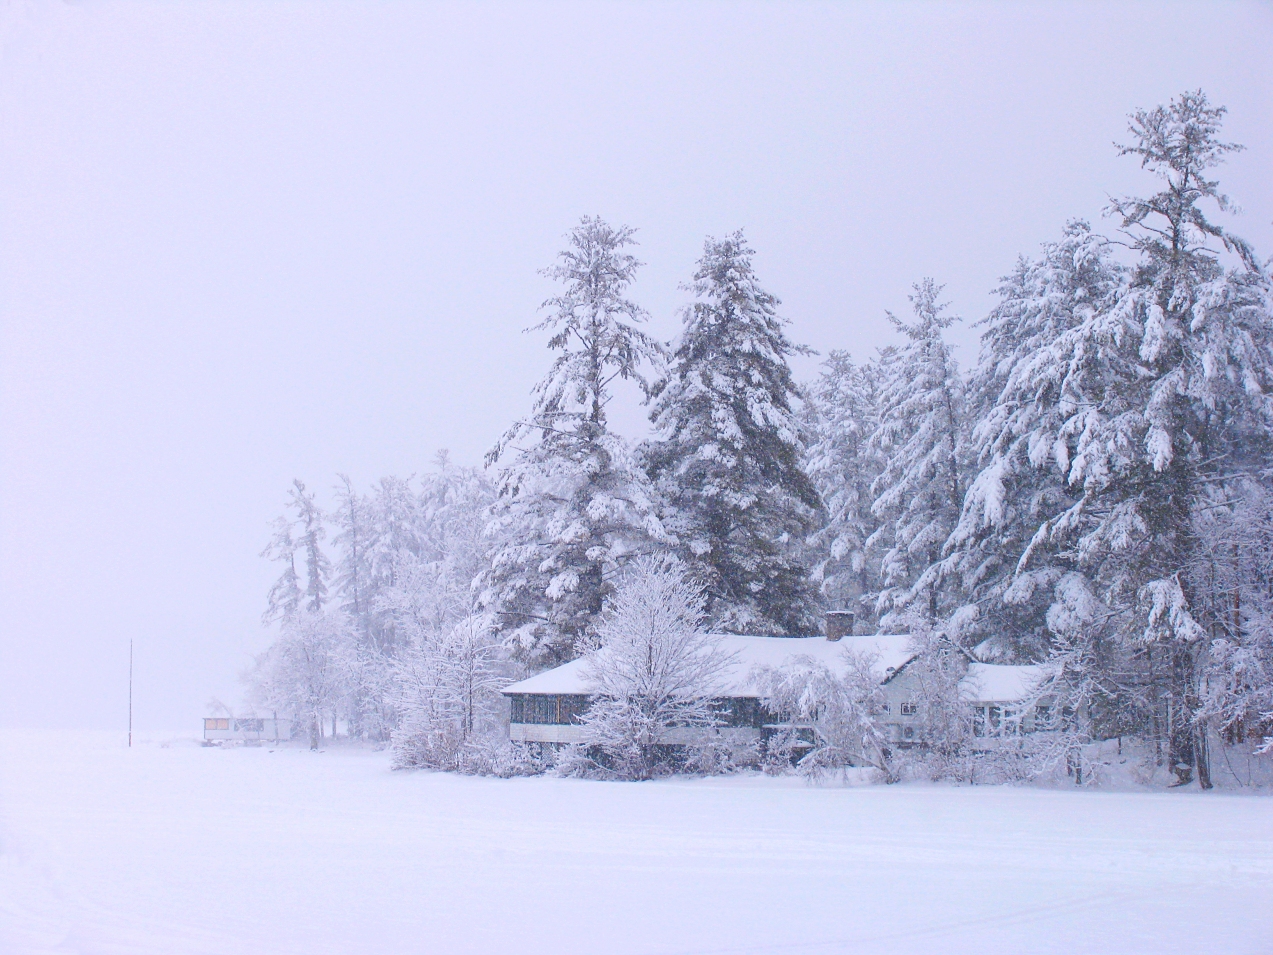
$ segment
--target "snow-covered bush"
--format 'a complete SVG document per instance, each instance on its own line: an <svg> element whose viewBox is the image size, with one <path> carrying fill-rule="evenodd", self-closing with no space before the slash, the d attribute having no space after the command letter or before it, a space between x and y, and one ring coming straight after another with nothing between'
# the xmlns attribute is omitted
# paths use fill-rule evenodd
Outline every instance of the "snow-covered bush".
<svg viewBox="0 0 1273 955"><path fill-rule="evenodd" d="M507 682L504 653L484 616L469 614L443 634L422 634L420 640L402 653L395 667L396 683L394 702L401 715L401 727L394 735L395 766L458 769L475 748L484 751L492 737L502 733L503 701L498 691Z"/></svg>
<svg viewBox="0 0 1273 955"><path fill-rule="evenodd" d="M600 629L601 649L590 656L584 671L593 700L582 717L584 740L580 750L566 755L566 771L641 780L665 774L689 762L700 766L719 763L721 754L704 752L716 748L701 732L719 724L711 703L719 691L719 679L733 660L702 627L704 600L702 587L689 580L683 566L671 559L639 558L633 564L618 588L613 610Z"/></svg>
<svg viewBox="0 0 1273 955"><path fill-rule="evenodd" d="M753 676L763 693L763 706L793 727L772 737L768 755L771 771L801 752L799 728L812 736L811 748L804 752L796 765L799 772L815 778L833 772L845 773L849 767L874 767L885 781L894 782L898 778L893 752L888 743L886 727L878 717L885 704L884 690L877 675L872 672L873 657L855 652L845 644L847 670L842 674L807 656L797 656L781 668L759 667Z"/></svg>
<svg viewBox="0 0 1273 955"><path fill-rule="evenodd" d="M330 722L334 736L337 717L344 711L355 653L353 632L349 618L339 611L297 611L284 618L279 638L256 661L248 676L251 700L254 704L288 714L308 735L311 749L316 749L324 734L324 727Z"/></svg>

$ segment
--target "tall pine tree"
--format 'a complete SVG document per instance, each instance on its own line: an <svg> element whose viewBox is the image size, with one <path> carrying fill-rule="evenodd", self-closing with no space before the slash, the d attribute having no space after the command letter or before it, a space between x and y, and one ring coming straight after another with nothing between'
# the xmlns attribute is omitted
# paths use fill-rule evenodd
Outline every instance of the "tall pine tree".
<svg viewBox="0 0 1273 955"><path fill-rule="evenodd" d="M1207 653L1208 609L1217 603L1198 591L1199 515L1240 499L1240 485L1264 469L1273 419L1273 326L1268 311L1268 280L1248 246L1208 219L1201 203L1229 206L1206 172L1238 147L1217 138L1224 110L1212 107L1199 91L1152 110L1141 110L1131 116L1132 143L1120 151L1141 157L1142 166L1161 178L1163 189L1148 198L1117 200L1111 209L1139 257L1134 269L1106 307L1098 308L1040 352L1030 374L1040 382L1056 382L1024 439L1040 464L1049 455L1065 479L1073 503L1040 523L1017 561L1019 569L1045 563L1047 553L1062 555L1074 567L1067 579L1071 605L1088 608L1078 626L1089 643L1117 653L1116 707L1138 712L1144 729L1166 745L1166 760L1182 784L1198 773L1203 786L1210 785L1200 681ZM1068 611L1060 601L1049 611L1051 631ZM1227 271L1220 258L1227 250L1237 262Z"/></svg>
<svg viewBox="0 0 1273 955"><path fill-rule="evenodd" d="M661 345L637 327L648 319L645 311L626 297L640 262L625 249L635 243L631 227L614 228L598 218L585 218L570 234L570 246L544 274L564 284L563 293L546 301L547 318L533 330L550 330L549 348L558 353L549 375L535 387L535 404L529 417L515 424L488 456L488 465L501 464L498 505L491 530L505 540L482 582L483 604L497 614L499 630L521 656L543 664L560 663L592 643L622 562L665 536L646 480L623 439L609 429L606 411L616 380L632 380L643 389L648 388L641 366L661 360Z"/></svg>
<svg viewBox="0 0 1273 955"><path fill-rule="evenodd" d="M752 254L740 231L719 240L709 238L689 287L696 300L684 311L684 327L666 378L658 384L651 418L655 433L645 450L648 469L667 504L667 523L679 539L683 558L706 586L708 616L714 628L734 632L798 634L814 626L808 572L798 557L798 545L812 528L820 506L818 495L803 467L803 436L792 405L798 394L788 363L789 356L803 350L788 341L776 309L780 301L761 287L753 272Z"/></svg>
<svg viewBox="0 0 1273 955"><path fill-rule="evenodd" d="M305 554L306 569L305 610L316 613L322 611L327 602L329 580L331 573L331 564L321 545L326 536L325 515L316 503L314 492L307 491L303 482L296 478L289 492L292 508L296 514L296 525L300 532L296 544Z"/></svg>
<svg viewBox="0 0 1273 955"><path fill-rule="evenodd" d="M1047 657L1053 636L1074 637L1076 629L1089 623L1086 611L1097 604L1084 580L1075 576L1074 554L1045 544L1029 546L1039 528L1074 504L1081 492L1065 480L1072 446L1058 434L1064 414L1060 401L1065 368L1054 361L1050 350L1067 334L1110 306L1123 274L1112 260L1108 240L1093 233L1086 222L1070 222L1059 242L1047 243L1037 261L1022 259L998 289L1000 300L983 324L981 356L969 383L970 456L975 471L965 495L959 522L947 544L943 571L959 583L976 619L967 638L985 641L979 652L1009 659L1036 660Z"/></svg>
<svg viewBox="0 0 1273 955"><path fill-rule="evenodd" d="M1196 767L1203 787L1210 787L1205 728L1199 721L1201 661L1206 652L1205 602L1184 572L1200 550L1195 517L1201 509L1225 505L1236 485L1268 462L1273 382L1273 331L1266 308L1268 281L1249 246L1207 218L1202 202L1226 212L1230 203L1206 173L1241 146L1218 139L1225 109L1212 107L1201 90L1182 94L1168 105L1131 115L1131 143L1119 148L1159 178L1163 188L1153 196L1115 201L1111 210L1141 256L1129 287L1115 309L1117 319L1133 330L1139 358L1136 379L1123 388L1137 399L1133 415L1125 415L1081 458L1089 482L1118 516L1108 527L1095 526L1086 538L1103 561L1103 576L1119 583L1117 597L1135 599L1136 614L1125 620L1119 634L1152 661L1150 682L1168 743L1168 761L1182 783L1190 780ZM1113 462L1122 481L1104 487L1098 471ZM1219 257L1224 250L1236 255L1238 265L1227 273Z"/></svg>
<svg viewBox="0 0 1273 955"><path fill-rule="evenodd" d="M349 615L365 642L370 642L373 617L372 613L375 591L372 569L372 556L375 546L375 521L370 503L365 496L356 491L349 477L341 473L337 486L338 506L333 516L338 530L332 540L338 552L335 583L342 611Z"/></svg>
<svg viewBox="0 0 1273 955"><path fill-rule="evenodd" d="M914 320L908 323L890 314L889 318L908 340L887 364L881 395L880 423L867 446L886 463L873 485L872 513L881 522L866 546L880 555L883 586L876 603L881 614L910 608L921 610L932 620L949 608L950 596L938 562L944 545L958 518L963 495L963 475L961 466L964 387L943 332L955 319L938 299L943 288L928 278L913 287Z"/></svg>
<svg viewBox="0 0 1273 955"><path fill-rule="evenodd" d="M873 614L871 602L860 599L879 590L879 565L867 554L866 542L880 523L871 512L871 486L883 468L883 460L869 448L869 439L878 426L881 368L879 359L857 365L846 351L832 351L819 378L809 389L804 418L810 437L806 467L825 505L825 523L810 536L814 581L832 607L856 610L860 621L867 622Z"/></svg>
<svg viewBox="0 0 1273 955"><path fill-rule="evenodd" d="M274 532L261 556L284 564L283 572L270 590L263 619L265 623L287 619L303 609L315 612L321 611L327 601L328 582L331 571L330 562L321 546L326 533L323 513L316 503L314 496L298 478L289 490L288 509L295 513L294 520L282 515L273 522ZM306 573L304 590L295 565L298 550L304 553Z"/></svg>

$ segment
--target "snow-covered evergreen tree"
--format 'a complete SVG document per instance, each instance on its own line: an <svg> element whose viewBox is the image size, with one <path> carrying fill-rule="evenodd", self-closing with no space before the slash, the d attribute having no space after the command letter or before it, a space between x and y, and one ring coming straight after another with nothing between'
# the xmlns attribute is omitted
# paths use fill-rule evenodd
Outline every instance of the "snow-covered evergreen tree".
<svg viewBox="0 0 1273 955"><path fill-rule="evenodd" d="M493 542L485 532L495 491L484 473L475 469L455 467L440 459L438 469L422 477L420 493L412 493L412 526L409 533L401 533L399 540L410 544L384 562L388 574L377 596L375 606L386 627L392 629L398 639L394 646L417 646L426 642L435 642L477 611L474 582L489 564Z"/></svg>
<svg viewBox="0 0 1273 955"><path fill-rule="evenodd" d="M1166 761L1183 784L1197 771L1204 786L1209 785L1205 735L1200 724L1200 679L1207 640L1206 603L1189 574L1199 552L1196 516L1205 509L1227 507L1237 486L1268 461L1270 426L1269 388L1273 387L1273 329L1268 310L1268 280L1247 246L1208 220L1200 203L1228 204L1206 172L1236 147L1217 138L1223 110L1211 107L1201 93L1186 93L1168 105L1132 115L1133 144L1123 148L1163 181L1163 190L1147 199L1117 200L1112 208L1138 257L1134 270L1106 307L1097 308L1040 353L1030 372L1038 381L1051 381L1052 409L1036 417L1026 438L1026 449L1041 466L1049 456L1062 473L1073 501L1055 516L1045 516L1017 561L1019 581L1035 560L1046 569L1049 554L1061 555L1074 569L1058 578L1070 600L1054 600L1047 613L1054 632L1067 621L1093 641L1116 647L1115 707L1142 711L1143 731L1166 743ZM993 492L971 502L974 509L996 504ZM1233 252L1236 266L1226 271L1220 257Z"/></svg>
<svg viewBox="0 0 1273 955"><path fill-rule="evenodd" d="M316 749L323 734L323 721L330 716L335 734L335 722L342 710L347 683L350 644L348 617L338 612L325 612L330 563L321 546L325 536L324 515L303 483L297 478L289 490L288 510L295 516L282 515L274 523L274 534L261 555L284 564L284 571L269 592L263 623L280 623L279 637L257 658L254 668L245 676L253 702L284 712L308 729L311 747ZM306 573L304 590L294 564L297 551L304 553Z"/></svg>
<svg viewBox="0 0 1273 955"><path fill-rule="evenodd" d="M263 623L267 625L278 620L284 619L298 612L303 598L299 576L294 565L297 546L293 533L293 523L285 516L279 516L273 523L273 532L269 542L259 556L282 564L283 570L267 594L267 608L263 614Z"/></svg>
<svg viewBox="0 0 1273 955"><path fill-rule="evenodd" d="M1116 201L1111 208L1142 258L1112 314L1137 346L1135 377L1119 384L1118 393L1130 413L1102 415L1092 440L1081 443L1070 478L1084 480L1085 497L1099 504L1081 542L1113 602L1129 607L1118 631L1123 641L1143 652L1150 663L1150 688L1168 746L1167 762L1184 784L1197 768L1201 785L1210 787L1205 734L1200 723L1200 659L1206 650L1206 603L1185 572L1199 551L1194 515L1201 509L1225 506L1252 468L1263 469L1268 461L1273 381L1273 325L1268 308L1268 279L1246 244L1207 219L1201 203L1208 201L1225 211L1230 203L1206 173L1239 147L1218 139L1223 113L1199 91L1183 94L1167 106L1138 111L1131 117L1132 144L1121 148L1162 180L1163 189L1151 197ZM1219 257L1226 249L1237 257L1236 267L1226 270Z"/></svg>
<svg viewBox="0 0 1273 955"><path fill-rule="evenodd" d="M1202 716L1227 745L1266 742L1273 736L1273 490L1266 482L1251 480L1230 485L1231 498L1222 506L1209 506L1196 509L1194 534L1200 545L1187 574L1189 588L1201 605L1199 615L1205 621L1210 641L1203 661Z"/></svg>
<svg viewBox="0 0 1273 955"><path fill-rule="evenodd" d="M917 605L925 608L930 621L949 608L950 594L939 564L943 546L957 522L963 496L963 474L961 468L964 386L943 332L955 319L938 299L943 288L928 278L913 287L914 321L906 322L889 313L889 318L908 340L885 365L880 394L879 425L868 441L868 450L884 462L882 471L873 483L871 512L881 524L868 540L867 548L880 555L882 584L876 605L881 614Z"/></svg>
<svg viewBox="0 0 1273 955"><path fill-rule="evenodd" d="M654 541L666 540L647 481L624 440L609 429L606 410L615 380L632 380L643 389L648 387L641 366L661 360L661 345L637 327L648 319L644 310L626 297L640 262L625 249L635 243L630 227L614 228L598 218L586 218L569 234L570 246L544 274L565 284L565 290L545 303L549 316L533 330L551 330L549 348L559 353L548 376L536 386L531 416L515 424L488 456L488 464L501 464L498 508L490 530L504 541L482 583L484 605L496 614L499 629L522 656L548 665L572 658L580 647L591 646L622 562Z"/></svg>
<svg viewBox="0 0 1273 955"><path fill-rule="evenodd" d="M497 488L483 470L452 465L446 452L440 452L436 460L435 468L421 479L419 518L419 556L436 567L452 597L448 626L461 618L470 616L475 610L473 583L489 565L491 556L499 541L487 532Z"/></svg>
<svg viewBox="0 0 1273 955"><path fill-rule="evenodd" d="M330 562L321 545L326 535L325 516L316 503L314 493L307 490L303 482L296 478L289 492L290 506L296 514L295 526L299 532L296 541L298 549L304 551L306 571L305 610L316 613L321 612L327 602L328 582L331 572Z"/></svg>
<svg viewBox="0 0 1273 955"><path fill-rule="evenodd" d="M879 525L871 510L871 486L883 467L883 461L869 449L868 440L878 427L880 367L878 360L856 365L846 351L832 351L818 380L808 390L804 418L810 441L807 453L807 470L825 506L824 523L808 539L813 557L812 577L831 607L855 609L861 622L870 621L874 604L860 599L880 590L878 561L867 555L866 541Z"/></svg>
<svg viewBox="0 0 1273 955"><path fill-rule="evenodd" d="M420 702L404 690L405 674L418 672L419 657L451 646L461 625L476 618L475 580L490 561L492 539L484 533L495 491L483 471L451 465L444 453L438 455L436 469L420 478L417 492L408 481L382 479L375 500L380 502L377 564L379 568L372 605L379 640L365 656L366 673L377 676L372 688L383 688L383 692L367 693L362 700L364 723L392 728L400 721L421 727Z"/></svg>
<svg viewBox="0 0 1273 955"><path fill-rule="evenodd" d="M367 498L355 490L349 477L341 473L336 489L338 497L337 509L332 514L337 530L332 542L339 554L335 569L335 584L342 611L349 615L369 643L372 619L372 603L375 592L373 580L372 558L376 541L376 529L373 511Z"/></svg>
<svg viewBox="0 0 1273 955"><path fill-rule="evenodd" d="M477 607L474 581L489 564L494 539L485 532L495 491L483 470L451 466L444 453L439 455L438 468L418 480L383 477L370 495L360 493L344 475L336 487L338 506L325 516L302 481L295 481L290 491L289 516L279 517L264 555L284 564L284 571L270 592L265 623L280 621L283 625L269 660L291 660L296 647L317 647L315 634L340 632L339 651L324 658L335 662L325 671L329 680L340 680L339 705L331 714L347 721L350 735L386 741L403 718L400 661L403 654L448 644L459 623L473 616ZM334 524L337 559L334 587L341 606L338 612L325 600L330 565L322 547L328 519ZM274 663L260 665L247 678L257 699L269 692L264 684L275 679ZM305 554L308 586L303 590L294 564L297 550ZM305 605L307 593L317 595L319 611Z"/></svg>
<svg viewBox="0 0 1273 955"><path fill-rule="evenodd" d="M813 527L821 502L803 466L804 441L792 402L799 397L787 359L802 349L789 342L777 312L778 300L760 286L752 267L753 253L740 231L720 240L709 238L689 289L696 299L684 312L684 327L666 378L657 385L653 412L654 436L645 449L647 465L667 505L667 525L679 537L681 557L706 584L707 612L713 626L724 631L790 634L810 631L815 625L807 570L799 560L799 546Z"/></svg>
<svg viewBox="0 0 1273 955"><path fill-rule="evenodd" d="M998 289L1000 301L985 320L980 359L969 384L969 458L975 463L957 526L947 543L943 572L959 582L976 622L964 632L965 639L983 641L979 653L1035 660L1048 657L1051 637L1048 614L1057 625L1065 624L1064 637L1095 603L1084 583L1071 576L1076 569L1074 554L1045 545L1027 549L1039 528L1074 504L1082 492L1066 480L1072 445L1059 436L1064 413L1060 397L1066 368L1053 359L1051 351L1058 340L1109 306L1123 275L1110 256L1108 240L1093 233L1087 222L1069 222L1060 241L1045 244L1038 260L1022 259Z"/></svg>
<svg viewBox="0 0 1273 955"><path fill-rule="evenodd" d="M263 618L266 624L293 615L303 608L315 612L321 611L327 600L327 586L331 571L330 562L322 548L322 542L325 536L324 515L316 505L314 496L297 478L289 490L288 510L294 513L293 519L283 514L274 521L272 537L260 556L282 563L283 571L268 594L268 605ZM298 551L304 554L306 573L304 590L296 566L296 555Z"/></svg>
<svg viewBox="0 0 1273 955"><path fill-rule="evenodd" d="M383 652L391 656L399 642L394 617L383 608L382 595L398 586L403 566L422 554L420 502L419 495L412 486L412 477L381 477L370 493L370 508L374 523L373 546L370 554L372 602L372 642Z"/></svg>

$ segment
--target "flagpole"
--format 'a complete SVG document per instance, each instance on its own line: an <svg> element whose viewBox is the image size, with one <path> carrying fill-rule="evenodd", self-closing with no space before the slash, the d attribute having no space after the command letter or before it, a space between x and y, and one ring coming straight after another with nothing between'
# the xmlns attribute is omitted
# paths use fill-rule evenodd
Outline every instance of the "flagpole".
<svg viewBox="0 0 1273 955"><path fill-rule="evenodd" d="M132 748L133 724L133 639L130 637L129 670L129 700L128 723L128 747Z"/></svg>

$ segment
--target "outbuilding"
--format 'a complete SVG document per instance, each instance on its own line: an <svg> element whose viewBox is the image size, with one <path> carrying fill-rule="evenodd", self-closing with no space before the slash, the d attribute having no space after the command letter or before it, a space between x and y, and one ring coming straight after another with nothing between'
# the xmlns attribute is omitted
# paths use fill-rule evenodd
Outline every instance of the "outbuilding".
<svg viewBox="0 0 1273 955"><path fill-rule="evenodd" d="M204 745L215 745L227 742L277 742L291 739L291 720L274 717L265 718L205 717L204 722L203 741Z"/></svg>

